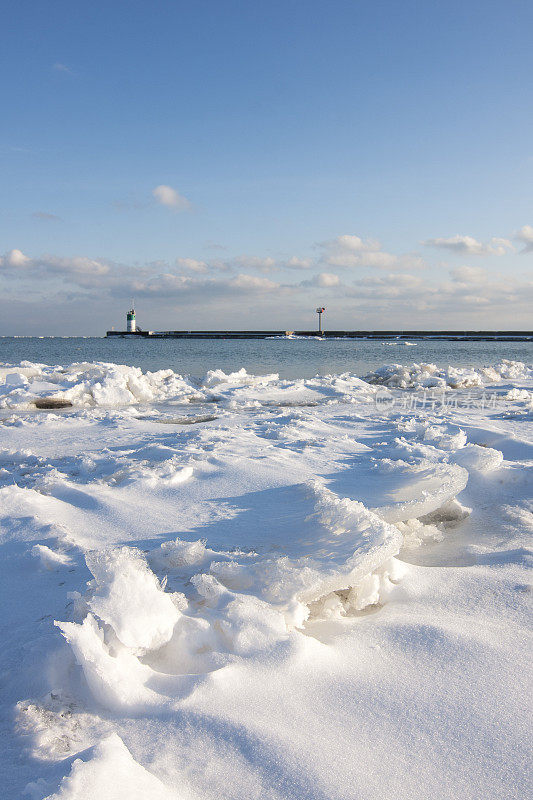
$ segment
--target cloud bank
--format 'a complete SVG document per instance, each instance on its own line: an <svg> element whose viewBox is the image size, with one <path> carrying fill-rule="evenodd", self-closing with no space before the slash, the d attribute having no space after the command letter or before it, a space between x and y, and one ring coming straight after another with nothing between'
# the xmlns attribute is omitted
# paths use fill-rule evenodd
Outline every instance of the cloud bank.
<svg viewBox="0 0 533 800"><path fill-rule="evenodd" d="M523 245L520 254L506 245L509 240L492 237L487 245L470 236L433 240L447 245L431 245L465 258L475 257L476 263L440 265L436 269L416 254L396 254L384 250L379 242L349 233L308 247L312 255L268 256L246 254L202 259L180 254L172 262L156 261L136 266L83 255L68 257L49 254L32 256L15 247L0 257L0 272L7 288L3 300L3 334L15 332L12 313L29 302L37 304L29 316L41 318L49 331L50 321L65 318L65 304L78 309L92 332L103 332L120 316L133 295L142 310L144 326L157 329L176 327L177 319L187 327L273 328L292 329L313 325L311 312L318 304L327 306L329 325L334 315L336 328L442 327L527 329L530 324L530 309L533 302L533 281L507 269L497 271L479 263L480 247L486 251L487 263L501 263L501 247L520 269L526 264L520 256L533 252L533 226L524 225L513 237Z"/></svg>
<svg viewBox="0 0 533 800"><path fill-rule="evenodd" d="M489 242L483 243L468 235L456 235L449 238L439 238L429 239L423 242L424 245L432 247L451 251L458 254L465 255L473 255L477 256L490 255L502 256L515 249L511 241L508 239L500 237L492 237Z"/></svg>

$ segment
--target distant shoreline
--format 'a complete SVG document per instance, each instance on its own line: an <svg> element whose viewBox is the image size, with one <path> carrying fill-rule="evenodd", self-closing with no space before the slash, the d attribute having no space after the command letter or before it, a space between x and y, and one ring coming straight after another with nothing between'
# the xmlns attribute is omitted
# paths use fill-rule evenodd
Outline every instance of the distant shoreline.
<svg viewBox="0 0 533 800"><path fill-rule="evenodd" d="M138 330L134 333L110 330L106 332L106 337L143 338L213 339L289 339L294 338L349 339L403 340L416 339L438 339L452 341L524 341L533 340L533 332L521 331L445 331L431 330L401 331L397 330L375 331L325 331L321 333L317 331L255 331L251 330L231 331L145 331Z"/></svg>

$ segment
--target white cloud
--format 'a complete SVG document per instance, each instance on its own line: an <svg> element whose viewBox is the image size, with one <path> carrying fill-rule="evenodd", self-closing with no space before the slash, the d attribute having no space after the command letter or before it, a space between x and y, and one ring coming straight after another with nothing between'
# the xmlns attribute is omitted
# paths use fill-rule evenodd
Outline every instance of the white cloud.
<svg viewBox="0 0 533 800"><path fill-rule="evenodd" d="M179 268L187 270L198 273L207 273L209 268L206 262L198 260L191 258L177 258L175 263Z"/></svg>
<svg viewBox="0 0 533 800"><path fill-rule="evenodd" d="M400 261L399 257L393 254L382 251L368 251L359 253L353 252L343 252L342 249L325 254L324 262L331 266L341 268L363 268L367 267L381 269L391 269L399 265Z"/></svg>
<svg viewBox="0 0 533 800"><path fill-rule="evenodd" d="M515 247L509 239L500 237L492 237L490 245L493 253L497 255L505 255L509 251L514 251Z"/></svg>
<svg viewBox="0 0 533 800"><path fill-rule="evenodd" d="M402 297L410 299L422 293L432 293L436 290L423 282L421 277L405 273L391 273L385 276L373 276L362 278L354 282L354 289L349 289L351 296L360 296L369 299L381 300Z"/></svg>
<svg viewBox="0 0 533 800"><path fill-rule="evenodd" d="M62 258L54 256L46 255L40 258L32 260L35 266L44 268L51 272L69 274L75 276L102 276L108 274L110 270L108 265L100 261L80 256L68 258Z"/></svg>
<svg viewBox="0 0 533 800"><path fill-rule="evenodd" d="M492 237L489 243L483 243L468 235L457 235L447 238L437 238L429 239L423 242L424 245L440 249L446 249L459 254L478 255L504 255L508 252L514 250L513 244L507 239L499 237Z"/></svg>
<svg viewBox="0 0 533 800"><path fill-rule="evenodd" d="M178 211L184 211L190 209L191 205L190 201L169 185L159 185L153 189L152 193L157 202L167 207L172 208Z"/></svg>
<svg viewBox="0 0 533 800"><path fill-rule="evenodd" d="M340 282L339 276L335 274L323 272L317 276L317 286L325 288L339 286Z"/></svg>
<svg viewBox="0 0 533 800"><path fill-rule="evenodd" d="M373 276L360 279L356 281L356 285L365 286L404 286L410 288L421 285L422 280L419 276L415 276L408 273L391 273L385 276Z"/></svg>
<svg viewBox="0 0 533 800"><path fill-rule="evenodd" d="M380 253L380 246L378 242L371 240L365 241L358 236L346 234L339 236L335 239L321 243L319 246L322 250L320 260L329 265L342 268L358 267L363 266L377 258L378 263L380 260L380 256L389 255Z"/></svg>
<svg viewBox="0 0 533 800"><path fill-rule="evenodd" d="M276 266L276 261L270 257L261 257L246 255L241 255L232 259L229 263L230 266L234 266L240 269L253 269L264 272L271 272Z"/></svg>
<svg viewBox="0 0 533 800"><path fill-rule="evenodd" d="M84 286L93 286L95 281L107 275L110 271L109 265L104 262L81 256L69 257L59 257L51 255L44 255L37 258L31 258L27 256L19 249L13 249L0 259L0 267L11 271L11 277L15 278L18 276L31 274L32 280L44 276L51 278L57 275L67 276L72 283Z"/></svg>
<svg viewBox="0 0 533 800"><path fill-rule="evenodd" d="M239 274L228 282L231 287L248 290L262 290L271 291L279 289L280 285L266 278L243 274Z"/></svg>
<svg viewBox="0 0 533 800"><path fill-rule="evenodd" d="M454 281L467 284L478 283L484 283L487 279L487 274L486 270L480 267L462 266L451 271L451 275Z"/></svg>
<svg viewBox="0 0 533 800"><path fill-rule="evenodd" d="M380 243L375 240L367 240L365 241L358 236L344 234L346 235L341 235L331 242L324 244L331 248L338 248L339 250L358 253L362 252L377 251L381 249Z"/></svg>
<svg viewBox="0 0 533 800"><path fill-rule="evenodd" d="M364 240L359 236L347 234L319 244L322 251L319 261L330 266L341 268L367 268L388 269L408 268L419 269L426 265L419 256L407 255L398 256L382 250L379 241L370 239Z"/></svg>
<svg viewBox="0 0 533 800"><path fill-rule="evenodd" d="M490 298L481 296L477 294L475 295L463 295L462 302L467 305L478 305L485 306L490 304L491 302Z"/></svg>
<svg viewBox="0 0 533 800"><path fill-rule="evenodd" d="M11 301L25 303L32 297L39 297L50 307L55 303L59 316L62 305L72 301L84 306L108 303L109 308L128 304L132 293L163 327L158 309L163 308L170 328L173 311L178 308L189 327L227 323L228 308L235 327L273 326L275 319L280 327L306 327L306 316L319 300L317 290L326 292L330 314L334 313L337 327L349 327L355 313L370 326L379 327L386 319L389 326L451 327L526 327L533 296L533 283L505 274L496 275L480 267L465 265L454 268L444 280L442 263L434 272L415 273L423 263L416 256L391 254L381 250L378 242L351 235L346 235L320 245L314 258L280 258L245 255L219 260L178 257L171 263L161 260L134 266L81 256L67 257L48 255L32 258L17 248L0 257L1 274L11 278L10 295L4 294L4 305L9 311ZM524 226L515 237L533 251L533 226ZM375 268L351 274L333 267L337 259L342 267ZM287 269L283 281L276 282L268 274ZM507 240L491 239L490 247L507 247ZM289 269L305 272L290 275Z"/></svg>
<svg viewBox="0 0 533 800"><path fill-rule="evenodd" d="M308 269L313 266L313 260L306 258L301 258L293 256L286 261L284 266L291 269L297 269L304 270Z"/></svg>
<svg viewBox="0 0 533 800"><path fill-rule="evenodd" d="M19 249L13 249L4 255L5 256L0 257L0 267L10 267L16 269L31 266L31 259L27 256Z"/></svg>
<svg viewBox="0 0 533 800"><path fill-rule="evenodd" d="M525 225L516 233L515 238L524 244L524 248L522 249L521 253L533 252L533 226L529 225Z"/></svg>
<svg viewBox="0 0 533 800"><path fill-rule="evenodd" d="M341 285L339 276L333 273L322 272L314 276L309 280L302 281L299 286L306 287L331 288Z"/></svg>
<svg viewBox="0 0 533 800"><path fill-rule="evenodd" d="M264 277L242 274L224 280L205 277L178 275L171 273L163 273L158 275L150 275L143 279L126 280L120 284L115 282L112 288L115 295L120 296L127 296L132 293L137 297L157 297L168 302L177 303L197 304L206 306L218 299L225 299L226 304L229 298L251 295L259 297L275 292L279 293L284 288Z"/></svg>
<svg viewBox="0 0 533 800"><path fill-rule="evenodd" d="M63 63L57 62L53 64L52 68L54 71L66 74L73 75L75 74L71 68Z"/></svg>

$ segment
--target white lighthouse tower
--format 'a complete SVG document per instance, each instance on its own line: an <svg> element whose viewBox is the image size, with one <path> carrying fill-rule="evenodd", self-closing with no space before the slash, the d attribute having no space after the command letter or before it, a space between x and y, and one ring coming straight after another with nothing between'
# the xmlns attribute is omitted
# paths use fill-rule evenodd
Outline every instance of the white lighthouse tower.
<svg viewBox="0 0 533 800"><path fill-rule="evenodd" d="M136 324L135 311L132 305L131 310L127 312L127 333L136 333Z"/></svg>

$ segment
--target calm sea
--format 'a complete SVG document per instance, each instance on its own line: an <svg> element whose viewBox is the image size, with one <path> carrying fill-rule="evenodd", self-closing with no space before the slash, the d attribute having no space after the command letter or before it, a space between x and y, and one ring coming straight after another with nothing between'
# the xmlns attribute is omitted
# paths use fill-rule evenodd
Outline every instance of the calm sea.
<svg viewBox="0 0 533 800"><path fill-rule="evenodd" d="M75 362L85 361L89 362L102 361L138 366L145 371L170 368L181 374L202 377L209 369L221 369L227 373L244 367L248 372L256 374L279 373L280 377L291 378L350 372L361 376L381 365L389 363L409 364L414 361L435 363L439 366L484 366L498 363L504 358L532 363L533 359L533 342L452 342L432 340L423 340L412 346L369 340L268 339L264 340L210 340L91 338L22 338L2 337L0 341L0 363L15 365L24 360L62 366Z"/></svg>

